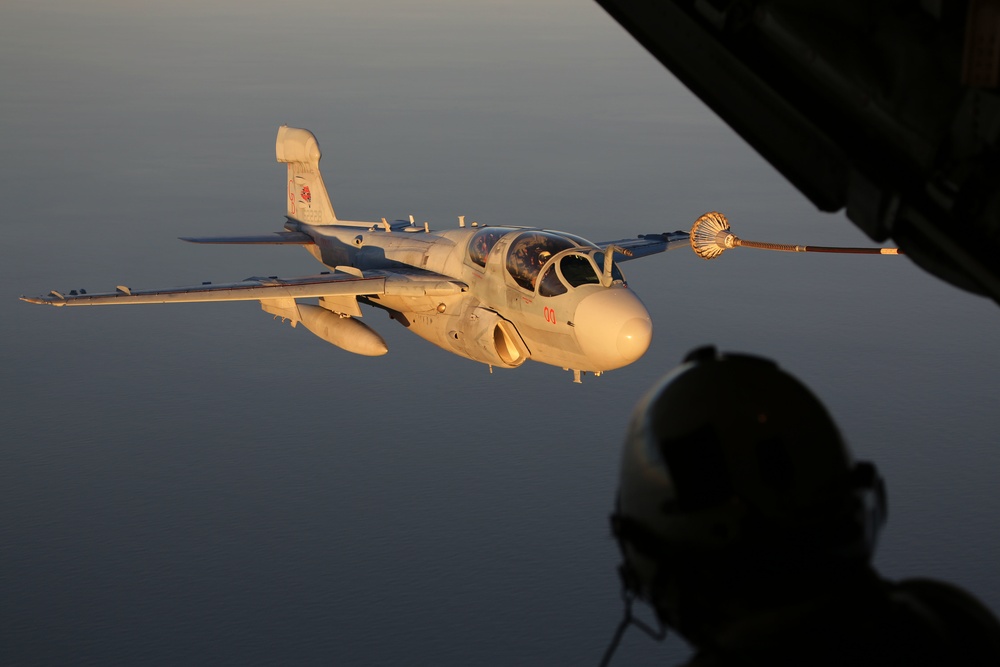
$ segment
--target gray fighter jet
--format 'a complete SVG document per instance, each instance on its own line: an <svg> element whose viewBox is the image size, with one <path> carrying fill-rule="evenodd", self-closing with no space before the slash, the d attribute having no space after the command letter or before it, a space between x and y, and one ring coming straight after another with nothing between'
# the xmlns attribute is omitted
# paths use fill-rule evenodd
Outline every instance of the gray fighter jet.
<svg viewBox="0 0 1000 667"><path fill-rule="evenodd" d="M316 137L309 130L281 126L276 139L276 160L287 165L287 230L259 236L184 238L188 242L224 244L300 244L331 270L303 278L254 277L239 282L147 290L119 286L114 293L87 293L84 289L21 299L33 303L60 306L259 300L264 311L290 321L293 327L300 323L317 336L352 353L375 356L387 353L383 338L361 321L360 303L379 308L414 333L449 352L495 367L516 368L529 359L572 371L576 383L586 371L596 375L633 363L645 353L651 341L652 324L648 311L627 284L616 263L689 244L689 234L681 231L595 244L572 234L525 227L466 225L460 216L458 228L437 232L409 221L348 221L337 219L319 169L321 153ZM318 304L302 303L300 299L318 299Z"/></svg>

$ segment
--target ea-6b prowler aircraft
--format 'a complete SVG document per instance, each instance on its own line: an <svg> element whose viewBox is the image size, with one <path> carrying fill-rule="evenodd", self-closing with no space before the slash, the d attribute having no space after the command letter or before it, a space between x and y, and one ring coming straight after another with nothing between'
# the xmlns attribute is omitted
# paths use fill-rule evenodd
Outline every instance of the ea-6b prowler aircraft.
<svg viewBox="0 0 1000 667"><path fill-rule="evenodd" d="M300 244L331 270L303 278L252 277L241 282L149 290L119 286L115 292L93 293L79 290L21 299L33 303L63 306L256 300L266 312L290 321L293 327L300 323L317 336L350 352L374 356L386 353L387 347L380 335L361 322L360 303L382 309L409 330L445 350L492 367L516 368L529 359L573 371L577 383L584 372L598 374L633 363L645 353L651 341L652 323L645 306L628 286L615 262L656 253L690 242L686 232L644 235L637 238L596 244L568 233L513 226L466 226L461 216L458 228L436 233L405 220L366 222L337 219L319 169L321 153L316 137L309 130L282 126L277 133L276 158L287 165L287 231L253 236L185 238L189 242L223 244ZM318 305L299 301L318 298Z"/></svg>

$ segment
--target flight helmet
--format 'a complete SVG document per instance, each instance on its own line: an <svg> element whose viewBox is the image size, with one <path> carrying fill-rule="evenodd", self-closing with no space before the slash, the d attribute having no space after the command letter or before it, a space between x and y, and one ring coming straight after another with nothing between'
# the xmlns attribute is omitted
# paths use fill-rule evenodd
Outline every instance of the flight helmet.
<svg viewBox="0 0 1000 667"><path fill-rule="evenodd" d="M621 467L620 487L611 526L624 556L620 571L626 590L652 604L660 620L696 643L711 625L772 595L795 595L799 589L847 570L868 567L886 510L884 485L871 463L855 463L834 422L820 402L804 385L769 360L742 354L719 354L712 346L693 350L681 365L655 385L636 406L628 428Z"/></svg>

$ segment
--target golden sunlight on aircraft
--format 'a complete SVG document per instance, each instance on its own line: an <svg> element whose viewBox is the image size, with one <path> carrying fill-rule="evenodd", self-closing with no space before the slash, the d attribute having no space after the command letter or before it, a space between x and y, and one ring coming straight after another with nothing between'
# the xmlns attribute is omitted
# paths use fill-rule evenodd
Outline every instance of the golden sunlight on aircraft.
<svg viewBox="0 0 1000 667"><path fill-rule="evenodd" d="M382 309L410 331L449 352L493 367L516 368L529 359L572 371L576 383L586 371L597 375L635 362L646 352L652 337L652 321L644 305L626 283L616 263L692 244L694 236L679 231L595 244L572 234L525 227L465 225L463 215L456 229L436 232L408 221L348 221L337 219L319 169L321 153L316 137L309 130L281 126L276 139L276 160L287 165L287 231L252 236L185 238L189 242L217 244L300 244L331 270L300 278L254 277L238 282L140 291L120 285L114 293L88 293L82 290L21 299L33 303L61 306L258 300L264 311L305 327L320 338L351 352L374 357L388 352L383 337L360 321L362 304ZM711 212L695 222L695 230L706 220L713 225L707 244L750 245L731 235L721 214ZM302 303L298 299L319 299L317 304Z"/></svg>

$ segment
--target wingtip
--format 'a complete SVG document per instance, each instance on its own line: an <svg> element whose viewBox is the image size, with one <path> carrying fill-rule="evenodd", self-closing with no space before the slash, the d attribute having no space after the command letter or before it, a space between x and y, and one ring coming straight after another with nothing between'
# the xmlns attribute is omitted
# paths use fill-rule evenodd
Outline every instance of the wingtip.
<svg viewBox="0 0 1000 667"><path fill-rule="evenodd" d="M33 304L58 306L65 305L65 300L58 301L51 297L29 297L21 295L18 300Z"/></svg>

